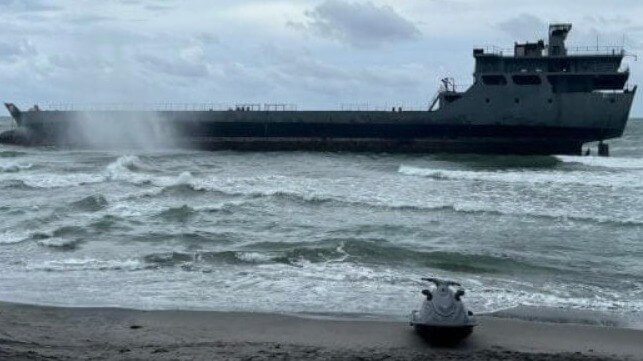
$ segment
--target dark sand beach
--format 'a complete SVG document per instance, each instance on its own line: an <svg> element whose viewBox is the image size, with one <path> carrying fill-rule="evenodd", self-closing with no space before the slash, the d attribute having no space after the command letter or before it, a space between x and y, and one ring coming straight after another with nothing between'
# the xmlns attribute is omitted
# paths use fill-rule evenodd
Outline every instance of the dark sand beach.
<svg viewBox="0 0 643 361"><path fill-rule="evenodd" d="M484 317L472 337L456 347L438 347L430 345L416 335L406 323L398 321L325 320L270 314L230 313L186 311L142 311L101 308L58 308L1 303L0 308L0 360L296 360L300 359L319 360L602 360L643 360L643 331L635 330L572 324L539 323L489 317Z"/></svg>

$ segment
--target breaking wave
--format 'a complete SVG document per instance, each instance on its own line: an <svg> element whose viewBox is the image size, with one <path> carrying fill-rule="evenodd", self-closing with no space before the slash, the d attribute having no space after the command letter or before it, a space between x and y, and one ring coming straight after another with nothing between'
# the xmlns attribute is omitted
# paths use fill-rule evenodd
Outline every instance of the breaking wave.
<svg viewBox="0 0 643 361"><path fill-rule="evenodd" d="M536 156L514 155L499 155L455 154L437 154L430 157L433 159L439 161L447 162L447 164L454 164L465 165L472 168L481 169L514 169L518 168L527 169L547 169L554 168L562 163L561 159L554 156Z"/></svg>
<svg viewBox="0 0 643 361"><path fill-rule="evenodd" d="M115 212L117 216L140 215L152 212L162 219L179 222L186 222L201 212L232 212L249 202L267 200L279 200L311 206L378 208L414 212L450 212L468 214L532 217L546 219L638 226L643 225L643 219L639 217L581 212L575 213L571 210L551 208L503 206L458 200L428 200L425 204L417 199L397 199L389 197L380 198L377 194L344 196L333 191L311 191L318 183L292 183L290 178L276 179L245 179L214 176L199 178L186 171L176 176L151 174L151 167L143 162L139 156L120 156L107 165L103 174L52 174L46 177L30 174L16 179L3 181L3 188L41 189L70 187L93 184L117 180L135 185L149 185L141 191L115 196L112 204L101 194L86 197L70 204L71 209L87 212L96 212L108 209ZM398 170L399 174L423 177L438 180L473 180L516 184L567 184L633 187L642 184L634 166L638 160L633 160L632 167L634 174L622 174L602 172L590 174L583 171L527 171L505 170L494 171L484 170L479 171L431 169L401 165ZM160 195L178 197L194 196L204 192L238 199L218 202L209 207L184 205L167 208L151 207L134 211L128 208L139 206L135 204L127 206L119 203L124 200L136 201L140 198L148 197L153 198ZM585 160L589 157L571 157L574 162L577 158ZM566 162L568 157L562 157Z"/></svg>
<svg viewBox="0 0 643 361"><path fill-rule="evenodd" d="M28 239L29 234L25 232L11 231L5 231L1 233L0 234L0 244L15 244L20 243Z"/></svg>
<svg viewBox="0 0 643 361"><path fill-rule="evenodd" d="M263 201L276 200L291 202L307 206L352 207L388 209L397 211L420 212L450 212L454 213L505 216L513 216L539 218L547 220L558 220L636 226L643 226L643 218L634 216L624 217L618 214L602 214L582 212L574 212L568 209L533 207L518 207L514 205L501 206L492 204L484 204L480 202L454 201L443 201L435 200L425 203L415 200L394 200L374 198L355 198L339 197L332 194L322 194L306 193L292 190L276 189L259 191L251 189L229 189L217 186L217 182L210 180L199 180L192 178L190 182L160 188L154 195L169 192L178 195L186 196L194 192L210 192L229 197L242 197L246 199L230 201L208 207L190 207L186 205L163 210L159 215L169 220L176 218L186 220L199 212L210 211L233 211L253 200Z"/></svg>
<svg viewBox="0 0 643 361"><path fill-rule="evenodd" d="M1 165L0 163L0 173L16 173L20 172L24 170L28 170L33 168L33 164L32 164L31 164L9 163L11 164Z"/></svg>
<svg viewBox="0 0 643 361"><path fill-rule="evenodd" d="M501 274L520 270L522 272L554 273L558 271L554 266L535 265L524 261L501 256L438 251L420 251L394 245L383 240L343 239L330 239L310 244L270 243L265 245L268 249L260 249L259 245L255 245L248 250L180 252L154 253L143 257L143 262L156 267L181 267L185 269L197 269L208 265L225 264L237 265L250 264L279 264L298 267L306 264L329 263L351 263L374 266L403 264L407 266L424 267L446 271L479 274Z"/></svg>
<svg viewBox="0 0 643 361"><path fill-rule="evenodd" d="M429 208L413 207L414 209L423 210L441 210L467 214L481 214L503 216L522 216L534 218L539 218L547 220L562 220L582 222L607 224L611 224L621 226L643 226L643 218L629 218L602 216L594 214L592 215L570 214L569 211L553 209L542 210L528 209L521 209L514 207L509 210L502 210L497 208L487 207L476 205L454 204Z"/></svg>
<svg viewBox="0 0 643 361"><path fill-rule="evenodd" d="M60 250L76 250L83 240L77 239L68 239L55 237L51 238L43 239L37 242L39 246L47 247Z"/></svg>
<svg viewBox="0 0 643 361"><path fill-rule="evenodd" d="M155 197L161 194L184 197L193 196L205 192L222 196L241 198L222 202L206 207L196 207L185 204L160 210L150 208L149 211L156 212L158 217L168 220L186 221L201 212L232 212L247 204L275 200L295 203L309 207L313 206L374 208L413 212L447 212L469 214L528 217L545 219L636 226L643 225L643 218L634 216L624 217L618 214L602 214L582 211L578 212L569 209L517 206L511 202L506 205L491 204L462 200L457 201L441 200L429 200L425 203L416 199L394 199L374 197L341 197L331 193L319 193L300 191L289 187L259 190L252 187L230 187L217 178L198 179L186 172L177 178L168 177L161 181L153 182L158 188L131 197L132 200L141 197ZM423 169L421 174L426 174Z"/></svg>
<svg viewBox="0 0 643 361"><path fill-rule="evenodd" d="M39 263L28 263L25 268L29 271L67 272L72 271L133 271L145 269L145 265L141 264L141 262L137 260L104 260L89 258L84 259L73 259L46 261Z"/></svg>
<svg viewBox="0 0 643 361"><path fill-rule="evenodd" d="M142 184L149 183L153 180L152 176L142 173L147 169L139 157L130 155L125 156L121 156L107 166L106 169L105 181L124 181L136 184Z"/></svg>
<svg viewBox="0 0 643 361"><path fill-rule="evenodd" d="M49 189L74 187L92 184L100 183L104 181L104 177L94 174L85 174L80 173L76 174L69 174L65 175L59 174L51 174L46 176L38 175L31 175L17 179L6 180L6 182L10 182L10 187L15 188Z"/></svg>
<svg viewBox="0 0 643 361"><path fill-rule="evenodd" d="M520 183L530 185L567 185L592 186L614 188L639 188L643 187L642 179L643 173L635 172L624 174L607 172L601 173L597 172L579 171L483 171L458 170L430 169L402 165L399 169L399 173L404 175L425 177L441 181L456 181L460 180L475 181L497 182L502 183Z"/></svg>
<svg viewBox="0 0 643 361"><path fill-rule="evenodd" d="M137 172L145 169L139 158L135 156L124 156L119 158L107 166L103 174L97 173L81 173L61 174L53 173L45 175L37 174L31 174L15 179L5 179L4 182L13 182L12 186L15 187L25 186L30 188L49 189L74 187L79 186L102 183L110 181L123 181L135 184L141 184L150 183L156 178L153 176ZM0 165L0 173L17 172L24 169L31 169L33 165L13 166L3 168ZM162 180L163 176L158 178Z"/></svg>
<svg viewBox="0 0 643 361"><path fill-rule="evenodd" d="M146 168L141 160L138 156L131 155L119 156L114 162L109 164L106 168L108 172L113 173L118 173L124 171L136 171L143 170Z"/></svg>
<svg viewBox="0 0 643 361"><path fill-rule="evenodd" d="M592 157L570 156L556 156L562 161L566 163L571 163L580 164L592 167L605 168L643 170L643 158L629 158L607 157Z"/></svg>

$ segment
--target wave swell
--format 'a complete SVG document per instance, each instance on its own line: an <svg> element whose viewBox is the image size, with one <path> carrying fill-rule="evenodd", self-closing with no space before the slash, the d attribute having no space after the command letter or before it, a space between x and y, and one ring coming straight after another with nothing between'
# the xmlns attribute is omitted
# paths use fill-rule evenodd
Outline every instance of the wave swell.
<svg viewBox="0 0 643 361"><path fill-rule="evenodd" d="M57 237L49 238L38 241L38 245L45 247L61 250L67 250L69 251L77 249L79 244L83 242L79 239L68 239Z"/></svg>
<svg viewBox="0 0 643 361"><path fill-rule="evenodd" d="M366 265L376 265L391 266L401 264L407 266L426 267L446 271L479 274L503 274L517 272L557 273L554 267L537 265L504 256L437 251L420 251L393 245L383 240L375 239L370 240L352 239L335 240L331 239L307 245L301 244L274 243L264 244L265 250L259 245L243 250L154 253L143 257L143 262L154 267L164 268L168 267L197 268L210 265L223 264L237 265L260 264L281 264L290 266L301 267L306 264L333 263L352 263Z"/></svg>
<svg viewBox="0 0 643 361"><path fill-rule="evenodd" d="M84 198L71 204L72 208L81 211L92 212L96 212L106 208L109 204L108 200L102 195L98 194L90 196Z"/></svg>

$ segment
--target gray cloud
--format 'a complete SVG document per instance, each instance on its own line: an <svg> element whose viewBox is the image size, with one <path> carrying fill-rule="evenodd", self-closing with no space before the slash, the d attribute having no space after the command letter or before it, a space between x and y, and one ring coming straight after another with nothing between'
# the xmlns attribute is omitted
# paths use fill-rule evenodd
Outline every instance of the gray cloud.
<svg viewBox="0 0 643 361"><path fill-rule="evenodd" d="M166 5L150 4L152 5L147 5L144 7L146 10L155 11L168 11L174 8L171 6Z"/></svg>
<svg viewBox="0 0 643 361"><path fill-rule="evenodd" d="M582 19L588 23L600 26L610 26L614 25L619 26L626 26L632 23L629 18L622 16L617 16L609 17L611 16L591 15L587 15Z"/></svg>
<svg viewBox="0 0 643 361"><path fill-rule="evenodd" d="M143 9L154 12L162 12L172 10L175 6L174 2L169 0L120 0L120 3L126 5L132 5L141 6Z"/></svg>
<svg viewBox="0 0 643 361"><path fill-rule="evenodd" d="M523 13L523 14L497 24L497 27L515 40L527 40L532 41L538 39L542 39L547 33L548 24L544 21L537 17L529 14Z"/></svg>
<svg viewBox="0 0 643 361"><path fill-rule="evenodd" d="M33 44L27 41L22 40L14 43L0 42L0 62L10 63L18 60L25 57L29 57L35 55L37 52L37 50Z"/></svg>
<svg viewBox="0 0 643 361"><path fill-rule="evenodd" d="M208 76L208 72L207 65L203 63L186 61L181 59L171 59L163 58L151 55L143 55L138 58L138 60L145 68L154 72L163 73L174 76L182 77L199 78Z"/></svg>
<svg viewBox="0 0 643 361"><path fill-rule="evenodd" d="M289 25L309 32L324 37L341 41L356 47L371 47L391 43L416 39L420 34L419 29L410 21L401 16L391 6L377 6L371 2L361 3L354 3L338 0L327 0L314 9L305 13L308 19L307 23L290 23Z"/></svg>
<svg viewBox="0 0 643 361"><path fill-rule="evenodd" d="M9 9L13 11L29 12L52 11L62 9L58 6L52 5L45 2L41 0L0 0L0 7L4 7Z"/></svg>
<svg viewBox="0 0 643 361"><path fill-rule="evenodd" d="M87 25L114 20L114 18L110 17L103 16L97 15L83 15L79 16L74 16L69 18L69 23L71 23L81 25Z"/></svg>
<svg viewBox="0 0 643 361"><path fill-rule="evenodd" d="M51 65L64 70L76 72L83 70L97 71L99 69L103 69L114 65L111 61L87 54L81 54L54 54L46 57Z"/></svg>

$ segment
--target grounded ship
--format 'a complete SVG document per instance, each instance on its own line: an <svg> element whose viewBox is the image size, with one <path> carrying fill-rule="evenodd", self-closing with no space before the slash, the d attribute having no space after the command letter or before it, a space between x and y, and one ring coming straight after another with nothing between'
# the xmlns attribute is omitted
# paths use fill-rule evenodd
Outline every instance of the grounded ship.
<svg viewBox="0 0 643 361"><path fill-rule="evenodd" d="M133 133L139 133L137 139L160 132L171 134L176 145L209 150L225 149L240 150L298 150L528 154L581 154L584 143L600 141L599 153L609 152L603 141L622 136L637 88L628 86L629 69L621 70L621 65L626 53L622 48L601 48L567 49L565 42L572 24L556 24L549 27L549 42L516 43L512 53L488 49L474 49L475 67L474 84L465 91L457 91L452 81L445 79L440 90L425 111L407 111L396 107L389 111L297 111L284 108L237 106L227 110L175 111L144 111L104 110L100 111L42 110L36 107L22 113L14 104L5 104L19 127L0 135L0 142L27 145L83 146L86 133L93 133L98 137L114 127L126 130L116 137L125 144ZM145 124L153 124L152 128L145 130Z"/></svg>

